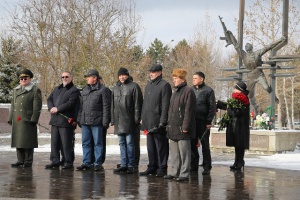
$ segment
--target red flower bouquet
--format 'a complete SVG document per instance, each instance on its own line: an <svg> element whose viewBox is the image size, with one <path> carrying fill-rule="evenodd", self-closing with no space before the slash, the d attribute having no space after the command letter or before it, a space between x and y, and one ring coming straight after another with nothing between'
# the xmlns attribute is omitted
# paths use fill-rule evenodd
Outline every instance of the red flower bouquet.
<svg viewBox="0 0 300 200"><path fill-rule="evenodd" d="M247 96L245 94L241 93L232 93L232 98L228 99L227 102L227 110L228 108L241 109L245 109L249 104L249 100ZM219 124L219 128L218 131L222 130L228 126L230 119L230 118L226 112L222 117L222 118L218 124Z"/></svg>

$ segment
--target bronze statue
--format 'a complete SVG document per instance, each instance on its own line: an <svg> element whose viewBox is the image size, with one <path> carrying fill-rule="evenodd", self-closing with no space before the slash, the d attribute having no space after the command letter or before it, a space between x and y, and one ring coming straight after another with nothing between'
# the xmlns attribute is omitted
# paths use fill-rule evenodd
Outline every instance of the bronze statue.
<svg viewBox="0 0 300 200"><path fill-rule="evenodd" d="M262 69L256 68L263 65L262 57L266 52L270 50L284 42L286 39L286 37L282 36L279 40L275 41L261 49L254 51L253 50L253 46L249 43L248 42L245 46L245 51L241 48L235 37L230 30L226 30L225 36L226 36L227 45L233 44L237 52L241 58L246 69L250 70L252 71L248 73L248 83L247 83L249 90L249 94L248 96L250 100L250 102L254 109L255 114L257 115L258 113L258 105L256 104L255 95L254 97L256 83L258 83L262 85L264 89L265 90L270 94L272 90L267 81L264 73ZM275 97L276 101L278 104L278 99L279 98Z"/></svg>

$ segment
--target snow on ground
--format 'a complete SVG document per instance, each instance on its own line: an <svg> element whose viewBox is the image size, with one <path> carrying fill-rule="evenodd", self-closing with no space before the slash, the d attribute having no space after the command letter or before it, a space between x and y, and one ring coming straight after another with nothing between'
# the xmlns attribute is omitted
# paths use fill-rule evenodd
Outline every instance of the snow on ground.
<svg viewBox="0 0 300 200"><path fill-rule="evenodd" d="M246 166L259 167L277 169L295 170L300 171L300 151L298 150L299 151L280 153L282 154L276 154L268 156L258 156L255 158L246 158L245 160L245 164ZM216 162L213 162L213 164L226 165L232 165L233 161L220 161Z"/></svg>

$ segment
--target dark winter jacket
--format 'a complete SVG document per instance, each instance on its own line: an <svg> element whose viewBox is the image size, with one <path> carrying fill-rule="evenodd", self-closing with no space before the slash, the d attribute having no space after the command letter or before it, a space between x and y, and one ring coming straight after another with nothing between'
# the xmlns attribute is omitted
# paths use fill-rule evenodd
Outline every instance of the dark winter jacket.
<svg viewBox="0 0 300 200"><path fill-rule="evenodd" d="M32 148L38 148L37 127L37 123L38 123L42 106L42 100L41 91L38 87L31 83L22 90L21 85L14 88L10 111L9 120L8 118L8 123L12 124L11 147L31 149Z"/></svg>
<svg viewBox="0 0 300 200"><path fill-rule="evenodd" d="M244 109L233 109L227 108L227 104L227 103L218 100L217 104L217 108L223 109L226 110L227 109L227 115L231 118L228 126L226 129L226 146L228 146L245 149L249 149L249 143L250 131L249 127L250 115L250 110L249 105Z"/></svg>
<svg viewBox="0 0 300 200"><path fill-rule="evenodd" d="M173 93L170 101L170 105L168 115L167 138L174 140L183 140L195 138L196 134L195 125L196 101L195 95L192 89L188 87L186 81L184 83L177 87ZM189 133L183 133L182 130L187 130Z"/></svg>
<svg viewBox="0 0 300 200"><path fill-rule="evenodd" d="M214 92L212 88L208 86L203 83L197 88L195 86L193 87L192 88L195 93L196 97L196 121L203 121L208 125L210 125L211 124L214 117L215 117L216 109L215 96Z"/></svg>
<svg viewBox="0 0 300 200"><path fill-rule="evenodd" d="M142 130L147 130L155 128L153 127L158 127L160 124L166 126L167 124L168 116L168 112L172 91L171 87L169 83L162 79L162 76L158 76L155 80L151 81L148 82L145 89L143 106L142 111Z"/></svg>
<svg viewBox="0 0 300 200"><path fill-rule="evenodd" d="M80 92L74 85L73 82L71 82L64 87L63 88L63 84L60 85L55 88L48 98L47 101L48 110L49 110L54 107L56 107L58 111L58 113L60 113L70 118L73 118L74 121L77 121L77 116L79 108L79 104ZM68 128L72 128L72 123L69 123L67 119L59 114L51 114L51 118L49 124L55 126Z"/></svg>
<svg viewBox="0 0 300 200"><path fill-rule="evenodd" d="M82 125L99 126L103 126L108 127L110 122L110 115L111 97L111 93L109 89L99 83L93 86L89 85L88 85L84 88L83 88L80 100L80 107L77 121Z"/></svg>
<svg viewBox="0 0 300 200"><path fill-rule="evenodd" d="M141 113L143 101L142 93L140 88L138 84L128 79L122 84L119 80L114 87L112 92L111 123L114 124L114 134L132 133L136 133L136 127L140 124L141 118Z"/></svg>

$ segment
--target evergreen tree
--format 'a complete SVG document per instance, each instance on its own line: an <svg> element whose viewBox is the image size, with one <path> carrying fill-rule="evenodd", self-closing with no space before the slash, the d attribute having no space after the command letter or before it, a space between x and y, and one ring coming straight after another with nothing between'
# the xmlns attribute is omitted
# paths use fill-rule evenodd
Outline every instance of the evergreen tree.
<svg viewBox="0 0 300 200"><path fill-rule="evenodd" d="M169 48L166 44L165 47L162 42L156 38L147 51L147 54L151 57L152 63L158 63L162 64L165 60L169 54Z"/></svg>
<svg viewBox="0 0 300 200"><path fill-rule="evenodd" d="M18 57L22 51L20 45L21 41L14 41L12 37L8 37L10 38L4 39L2 37L2 44L1 48L2 52L0 55L0 86L1 84L0 91L0 103L10 103L11 101L13 88L18 84L18 80L16 77L16 71L18 70L19 66L14 63L17 63Z"/></svg>

